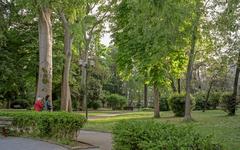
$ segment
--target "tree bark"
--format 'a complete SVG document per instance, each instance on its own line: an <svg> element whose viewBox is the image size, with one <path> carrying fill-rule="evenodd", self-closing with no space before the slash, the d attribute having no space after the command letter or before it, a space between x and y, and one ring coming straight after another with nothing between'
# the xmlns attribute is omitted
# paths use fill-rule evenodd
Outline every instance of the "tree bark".
<svg viewBox="0 0 240 150"><path fill-rule="evenodd" d="M178 87L178 92L180 95L181 91L181 79L179 79L181 78L177 79Z"/></svg>
<svg viewBox="0 0 240 150"><path fill-rule="evenodd" d="M70 30L69 24L64 14L62 13L60 14L64 29L64 49L65 55L64 64L64 68L62 82L61 99L61 110L69 112L72 111L71 95L69 83L70 69L71 64L72 52L71 48L72 48L73 37Z"/></svg>
<svg viewBox="0 0 240 150"><path fill-rule="evenodd" d="M211 91L213 83L213 81L211 81L209 87L207 94L206 99L204 102L203 112L205 112L206 108L207 110L207 105L208 101Z"/></svg>
<svg viewBox="0 0 240 150"><path fill-rule="evenodd" d="M85 38L85 48L84 53L82 57L83 62L81 63L83 63L82 66L82 84L81 82L83 89L83 107L84 105L83 110L87 111L86 112L86 118L88 114L87 109L88 109L87 106L88 102L87 101L87 92L88 94L87 87L87 75L88 59L88 55L89 47L91 39L91 37L89 38L87 38L87 35L86 30L84 34L85 34L84 38L85 36L84 40Z"/></svg>
<svg viewBox="0 0 240 150"><path fill-rule="evenodd" d="M193 68L195 53L195 49L197 37L196 36L198 28L198 24L200 19L200 1L197 1L196 8L196 18L193 20L192 25L191 45L191 47L188 58L189 57L187 70L186 77L186 92L185 107L185 111L184 120L188 121L192 120L191 113L191 96L190 98L191 90L191 84L192 78Z"/></svg>
<svg viewBox="0 0 240 150"><path fill-rule="evenodd" d="M189 58L187 71L186 78L186 92L185 109L185 113L184 120L188 120L187 121L192 119L191 116L191 98L190 100L191 86L192 74L194 61L195 47L196 40L196 36L195 34L197 33L193 32L192 35L192 43L191 48L189 54ZM194 31L197 30L195 29L194 29ZM193 27L195 28L197 27Z"/></svg>
<svg viewBox="0 0 240 150"><path fill-rule="evenodd" d="M153 91L154 89L154 118L160 118L160 114L159 101L160 93L159 95L159 90L156 83L155 82L153 89L154 87Z"/></svg>
<svg viewBox="0 0 240 150"><path fill-rule="evenodd" d="M234 116L236 111L236 101L237 97L238 83L240 71L240 52L239 50L237 65L235 76L234 82L233 91L231 102L231 109L229 113L230 116Z"/></svg>
<svg viewBox="0 0 240 150"><path fill-rule="evenodd" d="M171 86L174 93L177 92L177 89L174 82L174 80L171 76L170 81L171 79Z"/></svg>
<svg viewBox="0 0 240 150"><path fill-rule="evenodd" d="M144 84L144 107L147 108L148 106L148 101L147 96L148 92L148 88L147 84Z"/></svg>
<svg viewBox="0 0 240 150"><path fill-rule="evenodd" d="M39 10L39 69L38 80L37 97L40 97L45 98L47 94L48 96L49 94L49 99L51 106L52 104L52 32L51 15L52 11L48 8L44 6L41 6Z"/></svg>

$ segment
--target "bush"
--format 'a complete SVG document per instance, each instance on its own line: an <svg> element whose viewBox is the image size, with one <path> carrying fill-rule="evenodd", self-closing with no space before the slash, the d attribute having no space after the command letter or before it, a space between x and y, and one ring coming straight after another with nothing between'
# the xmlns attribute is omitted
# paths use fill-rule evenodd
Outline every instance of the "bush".
<svg viewBox="0 0 240 150"><path fill-rule="evenodd" d="M231 115L233 108L234 110L235 104L233 104L232 99L232 93L223 93L221 97L220 104L221 102L221 108L230 115Z"/></svg>
<svg viewBox="0 0 240 150"><path fill-rule="evenodd" d="M219 92L213 92L211 93L210 93L206 108L207 110L212 109L216 109L219 104L220 99L221 97L221 93ZM205 92L198 92L194 94L194 98L196 102L195 110L203 110L204 108L205 103L207 95L207 93Z"/></svg>
<svg viewBox="0 0 240 150"><path fill-rule="evenodd" d="M180 117L184 116L185 108L185 94L175 94L170 97L168 103L169 101L169 105L172 111L174 112L175 116L179 116ZM192 110L195 106L195 102L192 96L191 97L191 102Z"/></svg>
<svg viewBox="0 0 240 150"><path fill-rule="evenodd" d="M61 101L59 100L53 100L53 110L55 111L59 111L61 107Z"/></svg>
<svg viewBox="0 0 240 150"><path fill-rule="evenodd" d="M204 92L198 92L194 94L194 98L196 103L195 108L195 110L203 110L204 108L204 106L206 98L206 93ZM207 103L207 108L208 110L209 106Z"/></svg>
<svg viewBox="0 0 240 150"><path fill-rule="evenodd" d="M28 101L30 100L19 99L17 100L16 100L12 102L11 101L11 106L9 107L13 108L22 109L30 108L31 106L30 102ZM18 106L20 107L15 107Z"/></svg>
<svg viewBox="0 0 240 150"><path fill-rule="evenodd" d="M60 112L30 112L32 111L24 112L7 112L3 111L5 112L0 112L0 116L14 117L13 118L13 126L14 134L17 135L24 135L42 137L52 137L56 139L63 139L70 140L74 138L75 133L83 127L83 125L86 121L86 120L83 116L76 114L72 113Z"/></svg>
<svg viewBox="0 0 240 150"><path fill-rule="evenodd" d="M98 101L90 101L88 104L88 108L93 108L91 109L98 110L96 109L100 108L100 102Z"/></svg>
<svg viewBox="0 0 240 150"><path fill-rule="evenodd" d="M107 100L108 104L112 107L113 110L120 109L122 109L125 104L126 106L127 100L124 96L123 96L116 94L109 94L111 95L107 96Z"/></svg>
<svg viewBox="0 0 240 150"><path fill-rule="evenodd" d="M149 112L153 112L155 110L152 108L142 108L141 111Z"/></svg>
<svg viewBox="0 0 240 150"><path fill-rule="evenodd" d="M113 144L115 150L181 150L218 150L222 149L221 145L214 143L212 138L209 136L205 136L207 137L202 136L190 127L182 126L177 126L170 124L165 124L154 121L124 121L116 124L113 130Z"/></svg>
<svg viewBox="0 0 240 150"><path fill-rule="evenodd" d="M160 101L159 108L160 106L160 111L169 111L168 98L166 97L160 97Z"/></svg>
<svg viewBox="0 0 240 150"><path fill-rule="evenodd" d="M211 92L209 99L209 103L210 109L216 109L220 102L221 97L222 93L218 92L213 92L212 94Z"/></svg>

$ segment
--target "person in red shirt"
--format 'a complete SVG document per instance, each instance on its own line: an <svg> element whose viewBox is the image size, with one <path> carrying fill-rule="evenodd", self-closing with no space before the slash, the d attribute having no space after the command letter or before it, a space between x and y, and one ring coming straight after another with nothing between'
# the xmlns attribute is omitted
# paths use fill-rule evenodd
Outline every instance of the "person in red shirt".
<svg viewBox="0 0 240 150"><path fill-rule="evenodd" d="M37 98L36 103L35 101L34 108L36 112L38 112L42 111L43 107L44 106L41 98Z"/></svg>

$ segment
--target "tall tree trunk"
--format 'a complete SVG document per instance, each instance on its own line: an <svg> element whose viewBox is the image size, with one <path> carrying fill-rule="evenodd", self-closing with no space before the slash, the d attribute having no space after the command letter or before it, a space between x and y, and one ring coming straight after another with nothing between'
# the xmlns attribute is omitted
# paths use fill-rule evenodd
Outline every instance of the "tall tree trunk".
<svg viewBox="0 0 240 150"><path fill-rule="evenodd" d="M45 98L47 94L48 96L49 94L49 99L51 106L52 104L52 32L51 15L52 11L48 8L44 6L41 6L39 10L39 69L38 80L37 97L40 97Z"/></svg>
<svg viewBox="0 0 240 150"><path fill-rule="evenodd" d="M71 48L72 48L73 37L71 34L70 27L68 22L64 14L62 12L60 15L63 23L64 31L64 45L65 59L63 75L62 81L61 98L61 110L69 112L72 111L71 95L69 83L70 69L72 54Z"/></svg>
<svg viewBox="0 0 240 150"><path fill-rule="evenodd" d="M85 39L86 43L85 44L85 48L84 53L82 57L83 62L82 63L82 84L81 82L83 89L83 107L84 105L83 110L87 111L86 112L86 118L88 118L88 109L87 104L88 106L87 96L88 92L87 87L87 74L88 60L88 56L89 46L91 39L92 38L87 38L86 34L87 34L85 31Z"/></svg>
<svg viewBox="0 0 240 150"><path fill-rule="evenodd" d="M230 117L231 116L235 115L236 109L236 101L237 97L238 83L240 71L240 52L239 50L237 65L235 76L234 84L233 88L233 92L231 102L231 111L229 113Z"/></svg>
<svg viewBox="0 0 240 150"><path fill-rule="evenodd" d="M196 37L195 32L193 32L192 35L192 42L191 49L189 53L189 58L187 71L186 78L186 92L185 109L185 113L184 120L189 120L193 119L191 117L191 98L190 100L191 86L192 75L194 60L195 49ZM194 30L196 30L195 28Z"/></svg>
<svg viewBox="0 0 240 150"><path fill-rule="evenodd" d="M181 78L177 79L178 87L178 92L180 95L181 91L181 79L179 79Z"/></svg>
<svg viewBox="0 0 240 150"><path fill-rule="evenodd" d="M31 104L34 104L36 100L37 94L38 89L37 91L38 87L38 66L36 67L35 80L35 98L33 99L33 103Z"/></svg>
<svg viewBox="0 0 240 150"><path fill-rule="evenodd" d="M154 92L154 118L160 118L160 114L159 101L160 96L159 91L159 90L156 83L154 83L154 88L153 86L154 90L153 88Z"/></svg>
<svg viewBox="0 0 240 150"><path fill-rule="evenodd" d="M211 81L209 87L207 94L206 99L204 102L203 112L205 112L206 108L207 110L207 105L208 101L211 91L213 83L213 81Z"/></svg>
<svg viewBox="0 0 240 150"><path fill-rule="evenodd" d="M144 106L145 108L148 107L148 101L147 96L148 92L148 88L147 84L144 84Z"/></svg>
<svg viewBox="0 0 240 150"><path fill-rule="evenodd" d="M190 98L191 90L191 85L193 69L194 62L195 56L195 49L197 37L196 36L198 28L198 24L200 19L200 1L198 0L196 6L196 18L193 20L192 24L191 47L189 54L188 67L187 66L186 81L186 92L185 107L185 111L184 120L188 121L192 120L191 113L191 96Z"/></svg>

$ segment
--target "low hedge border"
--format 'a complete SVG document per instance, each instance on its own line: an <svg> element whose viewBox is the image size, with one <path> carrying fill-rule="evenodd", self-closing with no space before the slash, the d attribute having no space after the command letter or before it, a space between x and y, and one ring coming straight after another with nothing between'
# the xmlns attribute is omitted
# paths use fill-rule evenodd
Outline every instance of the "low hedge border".
<svg viewBox="0 0 240 150"><path fill-rule="evenodd" d="M81 115L72 113L62 112L36 112L28 111L22 112L24 111L18 112L10 112L2 111L1 113L0 111L0 116L12 117L13 121L11 129L11 133L17 136L25 135L35 137L49 138L53 138L57 140L72 140L75 138L77 131L81 129L86 121L85 117Z"/></svg>
<svg viewBox="0 0 240 150"><path fill-rule="evenodd" d="M222 150L222 146L219 144L214 142L211 136L203 136L198 133L192 128L189 126L178 126L171 124L164 123L160 123L155 121L123 121L118 123L117 123L113 130L113 140L114 150Z"/></svg>

